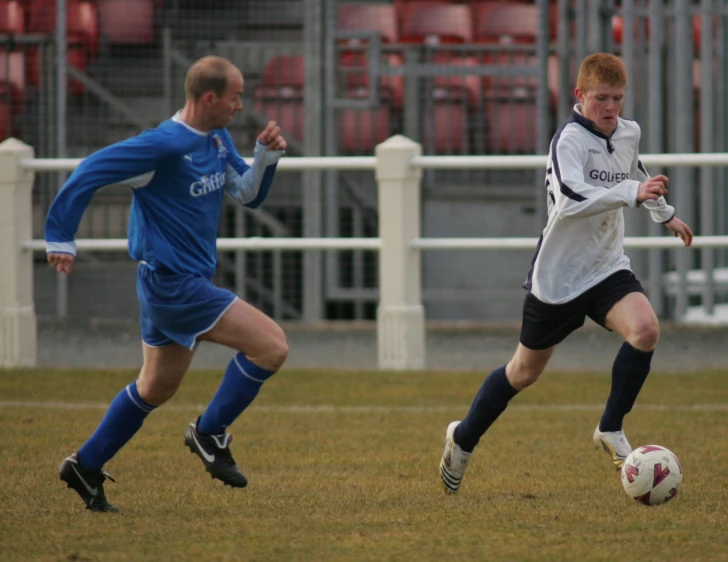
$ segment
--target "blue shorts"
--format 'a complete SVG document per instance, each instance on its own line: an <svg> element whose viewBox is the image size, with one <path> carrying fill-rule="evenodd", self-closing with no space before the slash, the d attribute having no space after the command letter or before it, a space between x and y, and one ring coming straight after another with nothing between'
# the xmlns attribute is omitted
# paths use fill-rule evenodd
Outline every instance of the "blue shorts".
<svg viewBox="0 0 728 562"><path fill-rule="evenodd" d="M180 274L166 270L152 270L143 262L139 264L137 280L137 292L141 308L140 321L143 342L152 347L159 347L176 343L192 350L196 347L198 337L212 329L237 298L235 294L229 291L215 286L210 280L188 274Z"/></svg>

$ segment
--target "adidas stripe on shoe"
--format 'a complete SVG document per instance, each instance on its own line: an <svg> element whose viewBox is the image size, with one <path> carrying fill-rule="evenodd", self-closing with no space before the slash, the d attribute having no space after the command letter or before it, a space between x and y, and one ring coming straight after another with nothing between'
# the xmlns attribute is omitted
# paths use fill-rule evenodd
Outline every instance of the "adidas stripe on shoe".
<svg viewBox="0 0 728 562"><path fill-rule="evenodd" d="M449 423L446 431L445 440L445 446L440 465L441 478L446 492L450 494L457 493L472 453L464 452L454 441L453 432L460 422L456 421Z"/></svg>

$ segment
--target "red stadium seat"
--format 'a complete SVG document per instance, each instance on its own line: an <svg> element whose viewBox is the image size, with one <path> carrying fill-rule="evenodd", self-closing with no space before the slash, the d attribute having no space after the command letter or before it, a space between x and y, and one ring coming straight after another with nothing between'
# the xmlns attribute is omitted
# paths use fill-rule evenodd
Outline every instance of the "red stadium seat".
<svg viewBox="0 0 728 562"><path fill-rule="evenodd" d="M28 49L26 63L28 82L31 86L40 87L40 62L37 48ZM84 47L69 45L67 49L67 64L73 66L82 71L86 69L88 62L88 56ZM85 91L83 85L69 78L69 93L76 95L82 95Z"/></svg>
<svg viewBox="0 0 728 562"><path fill-rule="evenodd" d="M536 89L537 81L536 77L518 76L493 77L487 78L485 95L486 151L493 153L519 153L532 154L536 151L534 128L537 119L536 104ZM550 56L548 62L549 109L553 108L557 102L559 62L557 56ZM502 53L499 58L494 59L492 63L504 65L511 64L520 66L536 64L534 55L518 55Z"/></svg>
<svg viewBox="0 0 728 562"><path fill-rule="evenodd" d="M97 0L98 6L99 29L100 33L111 45L120 44L148 44L154 42L154 0Z"/></svg>
<svg viewBox="0 0 728 562"><path fill-rule="evenodd" d="M293 91L285 92L266 90L257 90L255 94L255 108L269 119L276 121L281 128L286 132L292 134L298 141L303 140L303 95Z"/></svg>
<svg viewBox="0 0 728 562"><path fill-rule="evenodd" d="M337 117L339 125L339 142L341 150L347 153L364 153L371 154L375 146L390 137L390 114L389 107L383 105L378 108L365 110L351 109L340 110Z"/></svg>
<svg viewBox="0 0 728 562"><path fill-rule="evenodd" d="M618 44L622 44L623 34L623 18L616 15L612 17L612 34L614 42ZM639 35L641 31L645 40L649 37L649 18L637 18L634 23L634 38L637 39Z"/></svg>
<svg viewBox="0 0 728 562"><path fill-rule="evenodd" d="M485 43L513 44L524 43L535 43L538 30L538 7L534 4L524 4L508 2L482 2L473 5L474 25L474 37L476 42Z"/></svg>
<svg viewBox="0 0 728 562"><path fill-rule="evenodd" d="M518 44L535 44L538 32L538 7L532 3L486 1L484 2L473 2L472 7L474 23L474 40L479 43ZM557 34L558 19L557 10L557 4L553 1L550 5L550 40L556 39Z"/></svg>
<svg viewBox="0 0 728 562"><path fill-rule="evenodd" d="M356 91L358 95L369 95L360 93L363 89L368 92L369 84L369 68L367 58L363 52L349 52L342 55L340 62L340 71L345 74L346 91ZM390 100L394 107L401 107L404 95L404 76L382 75L380 81L380 97ZM401 66L404 62L401 55L394 54L385 56L381 64L385 66Z"/></svg>
<svg viewBox="0 0 728 562"><path fill-rule="evenodd" d="M83 71L97 53L99 33L96 6L92 1L68 0L67 7L67 63ZM30 0L28 11L28 31L34 33L54 34L56 25L55 10L55 0ZM40 66L37 49L28 49L28 79L30 84L38 86L40 82L39 76ZM69 92L76 95L81 95L84 91L82 84L70 80Z"/></svg>
<svg viewBox="0 0 728 562"><path fill-rule="evenodd" d="M400 41L406 43L425 43L429 44L450 43L471 43L473 38L473 33L470 8L466 5L422 2L405 3L406 8L402 12L402 17L400 35Z"/></svg>
<svg viewBox="0 0 728 562"><path fill-rule="evenodd" d="M340 30L353 31L379 31L383 43L397 43L399 39L398 34L398 26L395 8L393 5L343 5L338 8L338 27Z"/></svg>
<svg viewBox="0 0 728 562"><path fill-rule="evenodd" d="M267 87L288 87L303 88L304 80L304 58L300 55L280 55L272 58L266 63L262 78L262 83Z"/></svg>
<svg viewBox="0 0 728 562"><path fill-rule="evenodd" d="M435 100L432 110L424 112L423 129L423 144L426 151L434 150L434 152L442 154L464 154L469 153L468 128L468 116L465 104L456 102L445 101L441 102Z"/></svg>
<svg viewBox="0 0 728 562"><path fill-rule="evenodd" d="M394 4L400 23L405 14L410 10L416 10L420 6L426 4L462 4L461 0L395 0Z"/></svg>
<svg viewBox="0 0 728 562"><path fill-rule="evenodd" d="M24 12L20 2L14 1L2 0L0 3L0 33L13 34L20 34L24 33L25 26L24 23Z"/></svg>
<svg viewBox="0 0 728 562"><path fill-rule="evenodd" d="M290 88L274 89L257 88L254 94L256 109L271 120L275 120L284 131L291 134L298 140L303 140L304 132L303 94Z"/></svg>
<svg viewBox="0 0 728 562"><path fill-rule="evenodd" d="M10 107L5 100L0 99L0 141L4 140L13 135L11 124L12 119L12 115L9 111Z"/></svg>
<svg viewBox="0 0 728 562"><path fill-rule="evenodd" d="M485 90L489 92L498 91L496 92L514 91L515 95L522 97L520 90L529 89L535 90L537 82L535 77L521 76L487 76L483 82ZM523 53L508 53L502 52L488 58L487 63L494 65L526 67L535 65L537 63L535 55ZM559 76L559 63L558 56L553 55L548 58L548 86L552 103L556 103L558 94Z"/></svg>
<svg viewBox="0 0 728 562"><path fill-rule="evenodd" d="M474 75L457 75L448 72L448 68L456 66L472 66L477 64L477 59L473 57L463 57L454 53L446 52L440 52L435 54L432 63L443 66L443 71L441 75L436 76L433 80L434 96L439 99L443 100L447 98L454 101L465 99L470 107L476 106L480 91L481 77Z"/></svg>
<svg viewBox="0 0 728 562"><path fill-rule="evenodd" d="M695 53L699 53L701 48L702 36L702 21L701 16L697 14L693 16L693 40ZM720 16L718 15L713 15L713 28L711 31L712 44L715 42Z"/></svg>
<svg viewBox="0 0 728 562"><path fill-rule="evenodd" d="M537 117L535 101L531 98L520 100L511 96L507 98L486 98L485 106L486 130L486 150L490 153L513 153L534 154L536 150L536 140L534 129Z"/></svg>
<svg viewBox="0 0 728 562"><path fill-rule="evenodd" d="M98 48L98 38L99 34L97 13L95 4L89 1L73 0L68 0L67 7L67 39L69 45L84 45L91 58L95 55ZM28 19L28 31L35 33L42 33L49 34L54 33L56 28L55 13L56 0L30 0Z"/></svg>
<svg viewBox="0 0 728 562"><path fill-rule="evenodd" d="M0 51L0 95L5 99L10 99L11 105L17 112L21 112L23 108L26 85L25 68L25 55L21 52L14 52L8 53ZM9 93L9 98L5 95Z"/></svg>
<svg viewBox="0 0 728 562"><path fill-rule="evenodd" d="M271 58L265 66L261 82L254 90L253 96L255 100L256 109L262 113L268 118L276 121L284 131L289 132L298 140L302 140L304 135L303 91L304 75L303 56L284 55Z"/></svg>

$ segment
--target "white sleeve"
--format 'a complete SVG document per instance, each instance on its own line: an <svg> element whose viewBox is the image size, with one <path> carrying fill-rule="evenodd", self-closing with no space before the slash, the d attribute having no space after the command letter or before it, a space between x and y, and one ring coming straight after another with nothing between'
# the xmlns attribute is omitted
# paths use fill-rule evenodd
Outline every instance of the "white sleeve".
<svg viewBox="0 0 728 562"><path fill-rule="evenodd" d="M226 172L226 178L225 191L239 203L244 205L254 200L258 195L263 181L263 177L267 167L276 163L285 152L281 150L271 151L266 150L265 145L256 140L256 144L254 150L254 160L251 166L241 174L232 165L228 164Z"/></svg>
<svg viewBox="0 0 728 562"><path fill-rule="evenodd" d="M551 182L555 199L554 203L557 214L561 219L570 218L587 217L626 206L636 206L637 193L639 182L631 179L624 180L612 187L596 186L587 183L584 178L584 167L588 159L587 146L576 134L563 130L560 136L553 140L550 157L551 167Z"/></svg>
<svg viewBox="0 0 728 562"><path fill-rule="evenodd" d="M673 207L668 204L662 195L656 200L648 200L643 202L642 206L649 210L653 221L664 224L670 221L675 215L675 211ZM635 155L630 173L630 177L637 178L640 183L644 182L651 177L639 159L639 155L635 151Z"/></svg>

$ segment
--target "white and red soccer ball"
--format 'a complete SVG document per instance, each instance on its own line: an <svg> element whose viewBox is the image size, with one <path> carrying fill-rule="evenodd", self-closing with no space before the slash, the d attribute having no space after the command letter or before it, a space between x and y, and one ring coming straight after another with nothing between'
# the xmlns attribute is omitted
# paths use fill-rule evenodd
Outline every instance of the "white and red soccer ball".
<svg viewBox="0 0 728 562"><path fill-rule="evenodd" d="M679 460L676 455L664 447L657 445L646 445L634 449L625 460L621 472L621 479L625 492L635 500L646 505L655 506L663 504L670 500L677 495L682 479L682 468Z"/></svg>

